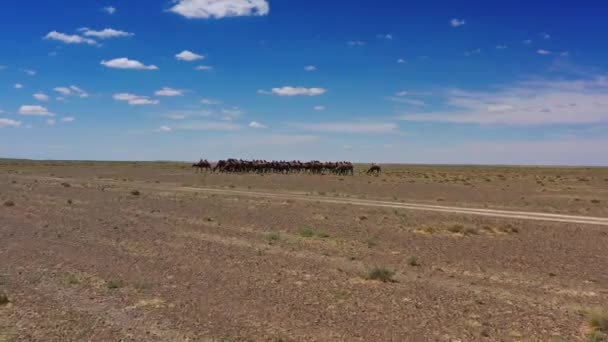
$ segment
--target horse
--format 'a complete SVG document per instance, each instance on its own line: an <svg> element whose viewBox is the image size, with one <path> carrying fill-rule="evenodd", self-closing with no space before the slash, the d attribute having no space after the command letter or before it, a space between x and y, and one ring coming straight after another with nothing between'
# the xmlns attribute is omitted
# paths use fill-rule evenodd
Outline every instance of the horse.
<svg viewBox="0 0 608 342"><path fill-rule="evenodd" d="M381 168L380 165L374 164L373 163L367 172L367 175L374 175L379 176L381 172Z"/></svg>

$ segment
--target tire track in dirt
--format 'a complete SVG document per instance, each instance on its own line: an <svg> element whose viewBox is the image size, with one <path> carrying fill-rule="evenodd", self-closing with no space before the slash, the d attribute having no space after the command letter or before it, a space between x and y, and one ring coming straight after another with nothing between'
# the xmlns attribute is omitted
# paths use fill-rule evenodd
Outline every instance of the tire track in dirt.
<svg viewBox="0 0 608 342"><path fill-rule="evenodd" d="M78 181L91 184L110 185L121 187L131 187L136 186L142 189L164 191L199 193L204 193L229 196L242 196L260 198L315 202L333 204L341 204L371 207L380 207L396 209L415 210L449 213L521 220L544 221L593 225L608 226L608 218L547 213L507 210L472 208L424 204L411 202L401 202L359 199L330 198L317 195L304 195L300 193L284 193L263 191L237 190L170 185L145 183L141 182L131 182L127 184L123 182L102 180L92 180L72 179L72 181ZM65 178L49 177L21 176L17 177L58 181L65 181Z"/></svg>

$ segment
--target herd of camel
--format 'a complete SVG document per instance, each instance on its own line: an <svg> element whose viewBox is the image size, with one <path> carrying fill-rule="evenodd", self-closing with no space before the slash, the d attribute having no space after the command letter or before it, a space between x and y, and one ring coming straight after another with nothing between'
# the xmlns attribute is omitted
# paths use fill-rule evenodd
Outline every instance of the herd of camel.
<svg viewBox="0 0 608 342"><path fill-rule="evenodd" d="M240 173L278 173L282 174L299 173L346 175L354 175L354 167L352 163L347 161L333 162L327 162L313 161L307 162L295 161L282 161L250 160L234 159L220 160L214 166L206 159L200 161L191 165L199 172ZM381 172L381 167L373 163L367 172L368 175L379 175Z"/></svg>

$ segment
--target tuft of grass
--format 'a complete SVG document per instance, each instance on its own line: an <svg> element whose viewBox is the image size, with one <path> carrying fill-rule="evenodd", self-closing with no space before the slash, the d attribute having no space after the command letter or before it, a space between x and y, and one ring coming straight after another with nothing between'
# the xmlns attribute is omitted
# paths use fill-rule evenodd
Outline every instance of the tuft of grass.
<svg viewBox="0 0 608 342"><path fill-rule="evenodd" d="M452 233L463 233L464 231L464 226L457 224L458 225L454 225L448 228L448 231Z"/></svg>
<svg viewBox="0 0 608 342"><path fill-rule="evenodd" d="M417 257L413 256L410 256L407 261L409 266L415 267L420 266L420 264Z"/></svg>
<svg viewBox="0 0 608 342"><path fill-rule="evenodd" d="M300 233L301 236L305 238L310 238L314 236L315 234L314 230L309 227L305 227Z"/></svg>
<svg viewBox="0 0 608 342"><path fill-rule="evenodd" d="M366 241L368 248L371 248L377 246L378 242L376 238L371 238Z"/></svg>
<svg viewBox="0 0 608 342"><path fill-rule="evenodd" d="M67 202L68 205L72 205L73 204L73 200L72 199L68 199Z"/></svg>
<svg viewBox="0 0 608 342"><path fill-rule="evenodd" d="M267 235L267 239L272 245L272 243L277 241L280 240L280 236L279 233L271 233Z"/></svg>
<svg viewBox="0 0 608 342"><path fill-rule="evenodd" d="M8 200L4 202L4 206L8 207L12 207L15 206L15 202L11 200Z"/></svg>
<svg viewBox="0 0 608 342"><path fill-rule="evenodd" d="M598 204L602 202L598 199L593 199L592 198L591 203L596 204Z"/></svg>
<svg viewBox="0 0 608 342"><path fill-rule="evenodd" d="M320 238L328 238L331 236L328 233L324 232L320 232L316 235Z"/></svg>
<svg viewBox="0 0 608 342"><path fill-rule="evenodd" d="M385 283L388 282L396 282L393 278L395 272L385 268L381 267L375 267L369 271L367 275L367 279L373 280L377 280Z"/></svg>
<svg viewBox="0 0 608 342"><path fill-rule="evenodd" d="M118 289L122 287L123 287L123 282L120 280L115 279L111 279L106 282L106 285L108 289Z"/></svg>
<svg viewBox="0 0 608 342"><path fill-rule="evenodd" d="M67 183L68 182L64 182L60 184L63 185L61 186L68 188L66 187L71 187L71 184Z"/></svg>
<svg viewBox="0 0 608 342"><path fill-rule="evenodd" d="M0 306L2 306L6 305L10 303L10 301L6 293L2 292L0 292Z"/></svg>
<svg viewBox="0 0 608 342"><path fill-rule="evenodd" d="M131 193L133 196L139 196L141 193L137 190L132 190Z"/></svg>
<svg viewBox="0 0 608 342"><path fill-rule="evenodd" d="M589 310L586 314L590 328L594 330L594 331L598 331L602 333L608 333L608 311L602 310Z"/></svg>
<svg viewBox="0 0 608 342"><path fill-rule="evenodd" d="M80 282L80 281L75 275L71 274L67 277L67 280L68 284L73 285L79 284Z"/></svg>

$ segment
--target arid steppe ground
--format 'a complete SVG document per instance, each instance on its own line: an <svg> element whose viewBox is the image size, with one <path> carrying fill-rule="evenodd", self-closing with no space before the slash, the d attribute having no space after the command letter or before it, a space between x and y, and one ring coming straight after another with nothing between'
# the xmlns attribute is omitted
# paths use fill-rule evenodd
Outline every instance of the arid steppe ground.
<svg viewBox="0 0 608 342"><path fill-rule="evenodd" d="M43 162L0 160L0 341L585 341L602 339L603 310L608 310L608 219L608 184L608 168L577 168L388 165L380 177L366 177L358 165L356 176L195 174L190 165L170 163ZM508 216L471 214L454 208L544 213L597 218L595 224L560 221L551 217L539 221L524 215ZM422 205L418 208L405 208L402 203ZM435 212L437 205L448 209Z"/></svg>

